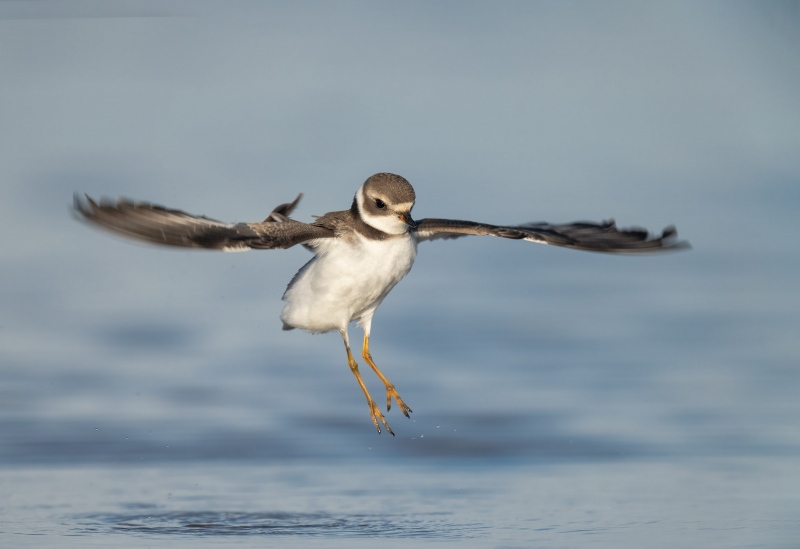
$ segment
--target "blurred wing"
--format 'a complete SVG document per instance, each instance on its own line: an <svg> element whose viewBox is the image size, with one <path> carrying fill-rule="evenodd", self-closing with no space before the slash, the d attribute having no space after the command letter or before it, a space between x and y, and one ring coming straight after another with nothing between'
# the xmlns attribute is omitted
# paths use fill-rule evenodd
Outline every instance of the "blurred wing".
<svg viewBox="0 0 800 549"><path fill-rule="evenodd" d="M79 217L98 226L130 238L158 244L183 247L213 249L225 251L242 251L252 249L265 249L286 248L315 239L334 237L334 230L319 225L308 224L292 220L287 217L295 208L302 194L292 202L280 205L262 222L231 224L147 203L120 199L114 202L104 199L97 203L87 196L85 201L76 195L74 205L75 211Z"/></svg>
<svg viewBox="0 0 800 549"><path fill-rule="evenodd" d="M437 219L424 219L417 222L418 241L433 240L443 238L456 238L469 235L484 235L523 240L582 250L617 253L644 253L679 249L690 247L686 241L677 241L677 233L674 227L667 227L660 236L650 236L647 230L639 228L617 229L614 220L605 221L601 223L581 222L559 225L554 225L547 223L533 223L517 226L497 226L468 221Z"/></svg>

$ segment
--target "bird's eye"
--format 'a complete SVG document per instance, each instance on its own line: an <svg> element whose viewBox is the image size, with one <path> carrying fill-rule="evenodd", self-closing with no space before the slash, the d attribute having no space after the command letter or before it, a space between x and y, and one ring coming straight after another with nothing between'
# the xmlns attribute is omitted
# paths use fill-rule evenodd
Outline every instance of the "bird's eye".
<svg viewBox="0 0 800 549"><path fill-rule="evenodd" d="M379 209L384 209L386 205L385 204L382 200L378 199L376 199L375 202L376 207Z"/></svg>

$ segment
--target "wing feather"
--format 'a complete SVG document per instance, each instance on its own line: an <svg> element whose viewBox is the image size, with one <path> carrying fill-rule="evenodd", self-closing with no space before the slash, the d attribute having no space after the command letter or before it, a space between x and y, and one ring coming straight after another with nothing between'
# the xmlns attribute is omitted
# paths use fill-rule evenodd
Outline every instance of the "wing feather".
<svg viewBox="0 0 800 549"><path fill-rule="evenodd" d="M96 202L86 195L84 201L76 195L74 203L75 212L81 218L100 227L127 237L158 244L182 247L212 249L227 251L286 248L315 239L332 237L335 233L330 228L299 222L288 218L300 199L301 194L292 202L279 205L263 222L247 223L226 223L203 216L195 216L182 211L143 202L136 202L122 198L112 201L105 199Z"/></svg>
<svg viewBox="0 0 800 549"><path fill-rule="evenodd" d="M679 249L690 247L687 241L677 241L677 232L673 226L665 228L660 236L651 236L646 229L638 228L618 229L614 221L610 220L600 223L580 222L558 225L546 223L532 223L515 226L498 226L468 221L439 219L423 219L417 222L417 235L419 241L453 238L471 235L490 236L522 240L582 250L615 253L645 253Z"/></svg>

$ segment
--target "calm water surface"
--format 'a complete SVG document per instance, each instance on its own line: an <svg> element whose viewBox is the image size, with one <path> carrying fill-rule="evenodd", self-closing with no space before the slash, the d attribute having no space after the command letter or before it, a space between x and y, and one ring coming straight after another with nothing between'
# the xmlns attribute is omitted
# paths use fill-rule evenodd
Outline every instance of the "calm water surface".
<svg viewBox="0 0 800 549"><path fill-rule="evenodd" d="M362 461L345 463L283 463L279 465L189 464L152 467L110 466L33 469L21 467L3 470L2 481L8 497L3 506L3 540L6 547L47 546L59 541L70 546L167 546L174 547L278 544L288 546L398 546L431 542L473 547L601 547L628 546L793 547L800 523L785 503L796 498L796 490L781 481L797 471L787 460L760 461L733 459L701 463L650 462L533 467L440 467L378 464Z"/></svg>
<svg viewBox="0 0 800 549"><path fill-rule="evenodd" d="M249 311L244 299L166 297L126 316L111 309L138 310L136 299L108 306L90 299L89 312L81 290L16 335L22 340L41 338L42 347L20 346L5 339L10 359L2 370L0 543L4 546L212 546L277 544L296 546L402 546L410 542L482 547L675 547L794 547L800 538L796 345L785 315L751 306L715 313L721 289L752 273L725 274L688 253L641 262L644 278L657 280L665 268L674 282L664 287L629 279L635 299L614 290L626 267L592 255L556 254L525 299L539 306L526 323L527 302L510 318L518 292L498 290L474 294L481 305L462 313L464 297L446 296L427 311L425 323L399 298L384 316L373 353L415 409L411 421L393 412L387 416L398 436L376 435L336 337L284 334L274 325L268 341L232 342L217 336L217 317L185 313L208 307L234 317L238 308ZM563 282L562 274L582 261L595 262L595 288L587 290ZM241 324L250 335L269 331L246 317ZM204 259L180 253L168 269ZM761 284L761 300L780 297L774 285ZM230 275L225 267L206 270L203 279ZM480 277L463 278L465 287L482 284ZM411 291L427 291L411 275ZM44 334L64 343L56 352ZM761 338L771 345L753 348Z"/></svg>

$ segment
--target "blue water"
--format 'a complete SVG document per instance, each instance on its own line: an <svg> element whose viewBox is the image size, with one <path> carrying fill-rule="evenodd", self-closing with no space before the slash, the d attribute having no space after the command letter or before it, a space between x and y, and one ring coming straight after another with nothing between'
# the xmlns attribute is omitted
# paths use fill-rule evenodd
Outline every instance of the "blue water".
<svg viewBox="0 0 800 549"><path fill-rule="evenodd" d="M0 547L407 547L411 545L507 548L619 547L790 548L800 547L800 246L795 236L800 202L797 12L787 4L588 5L526 3L409 5L225 3L104 4L0 1L0 425ZM280 330L282 289L308 257L306 250L222 254L169 250L128 243L78 223L69 213L73 192L131 196L230 221L261 220L274 206L304 191L297 218L348 207L362 179L382 169L402 173L417 189L416 217L454 217L501 223L609 218L658 230L673 222L693 250L651 257L610 257L525 243L476 238L422 243L414 269L387 298L375 317L371 346L374 359L414 411L409 420L394 409L386 416L396 435L376 434L338 336ZM365 381L381 403L381 383L365 368Z"/></svg>
<svg viewBox="0 0 800 549"><path fill-rule="evenodd" d="M430 291L431 280L448 275L445 267L419 265L383 306L376 327L373 355L415 411L408 420L394 410L386 416L398 436L376 435L360 391L348 370L338 336L280 332L277 301L245 272L232 296L221 288L242 269L243 255L207 256L132 246L89 232L104 258L135 256L144 275L164 277L163 287L140 299L119 289L98 300L96 293L105 283L76 261L63 272L70 294L54 292L31 310L30 299L8 299L21 321L5 325L0 465L0 539L4 546L224 546L235 543L262 544L263 535L293 546L397 546L425 541L479 547L668 546L739 547L794 547L800 531L796 318L790 277L761 275L747 263L732 274L723 259L711 263L699 249L663 257L616 258L535 248L527 259L537 267L537 284L525 284L526 275L492 268L488 278L465 274L453 292ZM474 252L500 261L502 253L479 241L452 253L446 266L466 269ZM590 287L566 274L587 265ZM380 382L366 375L371 391L380 395ZM262 254L257 261L269 266L276 256ZM183 288L177 277L202 279ZM67 232L90 231L87 227L63 225ZM723 303L733 286L739 297Z"/></svg>

